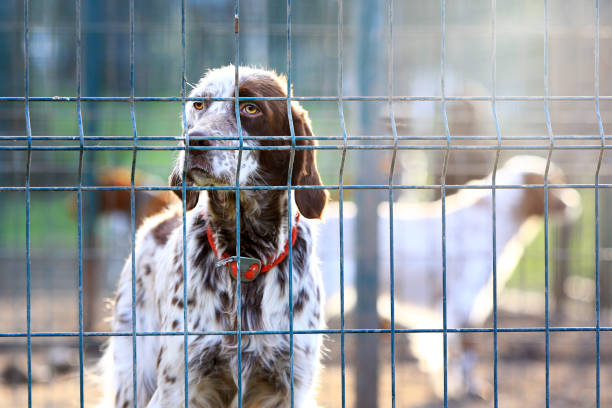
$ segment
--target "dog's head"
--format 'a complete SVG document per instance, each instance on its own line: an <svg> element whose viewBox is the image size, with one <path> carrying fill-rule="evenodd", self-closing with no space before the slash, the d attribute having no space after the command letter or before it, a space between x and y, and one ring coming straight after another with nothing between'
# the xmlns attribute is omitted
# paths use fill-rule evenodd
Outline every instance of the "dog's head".
<svg viewBox="0 0 612 408"><path fill-rule="evenodd" d="M535 156L524 156L520 155L513 157L505 163L501 172L506 174L509 183L513 183L529 185L543 185L545 181L545 175L546 159ZM581 212L581 201L579 193L573 188L564 187L560 188L550 188L548 192L548 209L550 215L557 216L567 220L574 220ZM531 216L543 216L545 212L545 193L543 188L526 188L521 190L523 196L518 209L518 215L525 218ZM548 184L566 185L566 178L564 172L552 162L548 174Z"/></svg>
<svg viewBox="0 0 612 408"><path fill-rule="evenodd" d="M187 101L183 134L189 136L189 146L201 149L190 149L186 161L184 152L180 153L170 179L171 186L182 186L184 165L187 177L185 182L188 186L235 185L239 154L239 131L234 101L204 101ZM249 100L239 102L240 124L243 136L291 136L287 100ZM267 149L263 150L243 150L240 164L239 185L249 185L283 186L287 184L291 152L287 149ZM245 67L239 67L239 97L286 97L286 80L273 72ZM235 97L235 67L231 65L210 71L199 81L189 97L216 98ZM317 169L314 149L296 149L293 163L291 185L323 185ZM326 204L327 194L324 189L296 189L295 200L299 210L306 218L319 218ZM292 102L291 113L295 136L313 136L310 120L306 111L296 102ZM243 146L291 146L291 140L262 139L243 140ZM189 210L197 204L199 191L188 189L186 206ZM314 146L316 142L310 139L296 140L296 146ZM181 190L175 190L178 196L182 197Z"/></svg>

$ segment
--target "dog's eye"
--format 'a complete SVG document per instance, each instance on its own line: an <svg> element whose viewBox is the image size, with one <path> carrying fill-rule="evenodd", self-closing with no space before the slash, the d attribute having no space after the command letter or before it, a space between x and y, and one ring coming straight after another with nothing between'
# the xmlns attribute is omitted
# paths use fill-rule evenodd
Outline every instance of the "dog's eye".
<svg viewBox="0 0 612 408"><path fill-rule="evenodd" d="M203 108L203 103L199 101L197 101L193 103L193 107L197 110L202 110Z"/></svg>
<svg viewBox="0 0 612 408"><path fill-rule="evenodd" d="M256 105L252 104L245 104L242 108L242 110L245 114L250 115L255 115L259 113L260 111L258 107Z"/></svg>

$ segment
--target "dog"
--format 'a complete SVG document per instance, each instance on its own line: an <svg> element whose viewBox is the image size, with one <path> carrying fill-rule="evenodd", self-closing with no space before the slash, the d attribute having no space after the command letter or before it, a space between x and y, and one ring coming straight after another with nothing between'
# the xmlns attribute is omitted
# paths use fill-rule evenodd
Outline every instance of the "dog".
<svg viewBox="0 0 612 408"><path fill-rule="evenodd" d="M180 152L169 181L175 192L184 202L146 220L138 231L135 246L135 302L132 306L132 259L128 258L122 271L114 304L112 331L132 333L132 307L135 307L136 332L159 332L163 335L138 335L136 343L136 385L133 384L133 348L131 336L112 336L104 358L107 401L119 408L133 407L136 400L140 407L184 407L187 387L189 407L236 407L240 398L244 407L289 407L292 396L291 385L290 334L241 334L241 369L239 373L237 336L233 333L205 334L200 332L236 331L239 318L242 331L289 331L292 318L294 330L318 330L324 326L322 303L324 296L318 264L314 258L313 219L321 218L328 195L324 189L244 189L239 194L240 207L237 213L235 189L188 189L184 198L181 186L236 186L237 165L240 164L239 186L286 186L291 171L291 186L322 186L317 168L310 120L306 111L296 102L291 103L290 114L286 100L252 100L239 102L240 126L236 118L234 101L211 101L208 97L235 97L235 67L230 65L206 73L189 95L202 101L186 102L184 134L192 150ZM302 334L293 335L293 402L296 407L315 407L314 392L322 339L320 334ZM286 97L286 80L270 71L239 67L239 97ZM292 119L295 136L306 136L296 140L291 169L291 140L256 136L291 136L289 113ZM237 267L235 257L239 213L241 272ZM185 387L185 330L199 333L187 336L187 361L188 381ZM239 125L247 147L239 161ZM292 265L292 314L289 301L290 261ZM185 243L183 239L182 205L186 208ZM241 279L240 300L237 296L237 279ZM241 301L241 316L237 315L237 303ZM295 202L289 215L289 199ZM188 280L184 299L184 275ZM184 308L188 316L184 328ZM289 245L292 249L292 260L288 255ZM242 394L238 395L239 376Z"/></svg>
<svg viewBox="0 0 612 408"><path fill-rule="evenodd" d="M446 199L446 318L448 328L482 327L493 310L493 247L492 194L490 189L463 189ZM393 251L394 255L395 321L399 326L414 329L441 329L443 324L442 249L442 200L422 203L403 202L394 203L393 220L394 232ZM497 290L503 289L527 247L541 229L545 212L544 188L503 189L496 190ZM477 358L473 345L466 341L467 336L451 334L448 338L448 397L459 398L468 394L486 397L487 388L473 373ZM442 334L409 333L410 348L423 371L429 374L434 392L442 399L444 390L443 375L444 367ZM377 230L380 290L377 305L378 316L390 321L390 243L389 202L379 204ZM544 185L546 159L535 156L514 156L497 170L496 185ZM337 314L339 285L338 272L338 242L337 238L319 249L325 288L329 296L329 316ZM345 312L349 313L354 304L355 267L354 256L356 248L346 236L352 236L357 209L350 203L345 203L344 213L345 249ZM567 221L575 220L581 212L581 199L575 188L549 188L548 195L549 215ZM322 236L338 237L338 212L331 207L320 230ZM550 184L565 184L565 177L561 169L551 163L548 178ZM471 181L468 185L492 185L492 173L485 178Z"/></svg>

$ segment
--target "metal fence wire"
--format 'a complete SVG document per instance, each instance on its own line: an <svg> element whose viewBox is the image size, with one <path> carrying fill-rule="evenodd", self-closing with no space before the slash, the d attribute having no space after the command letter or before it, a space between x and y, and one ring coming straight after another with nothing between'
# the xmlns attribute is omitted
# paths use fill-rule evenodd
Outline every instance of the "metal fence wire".
<svg viewBox="0 0 612 408"><path fill-rule="evenodd" d="M127 336L132 338L133 391L136 401L138 356L136 339L141 336L184 336L184 404L189 407L188 335L231 335L237 337L238 373L242 366L241 337L257 335L288 335L290 340L291 380L291 407L294 403L293 341L295 336L317 333L340 339L340 406L347 406L347 336L355 336L354 370L356 378L356 406L365 407L377 406L379 399L377 382L382 361L390 366L390 405L396 407L396 393L401 385L396 380L397 334L432 334L442 336L443 382L442 406L449 407L449 335L481 333L490 334L492 339L492 405L497 407L504 402L499 392L500 375L499 338L504 333L544 334L545 388L541 390L547 407L551 406L551 338L552 334L584 333L594 338L595 377L593 406L605 407L602 391L601 339L612 327L601 322L600 225L602 190L611 188L612 184L601 182L600 175L607 145L600 109L601 101L612 101L612 95L600 95L600 0L594 3L594 95L578 96L553 96L550 92L549 20L550 0L542 0L544 18L542 79L544 94L539 96L500 96L497 91L498 32L496 0L489 1L491 94L453 95L447 87L447 0L440 1L440 62L439 95L397 95L394 89L397 80L394 76L394 1L386 0L386 13L376 13L373 1L362 1L358 36L363 46L358 50L360 95L347 95L345 89L344 21L345 15L343 0L337 0L337 96L292 96L294 64L292 60L292 0L287 0L285 21L287 98L234 97L209 99L234 102L238 128L238 163L244 151L279 148L244 144L252 137L243 135L240 123L239 102L249 100L283 100L290 108L292 101L333 103L342 134L306 137L295 136L292 115L288 115L292 135L280 139L290 141L291 160L300 148L339 152L340 160L336 183L319 186L297 186L291 184L291 169L285 186L240 186L239 181L240 163L235 186L197 187L193 186L169 187L138 183L137 162L142 152L186 151L217 148L190 146L188 132L183 136L140 136L135 112L139 103L180 103L183 123L186 127L185 105L202 99L187 97L186 0L180 0L181 89L177 96L136 96L135 81L141 67L135 67L135 0L129 0L129 96L83 96L82 0L74 0L75 17L76 96L34 96L30 94L32 49L29 0L23 0L23 76L25 87L22 96L0 96L0 104L22 103L25 120L25 135L0 136L0 152L25 155L25 183L21 185L0 184L0 194L25 193L25 268L6 272L25 275L26 330L1 330L0 339L25 339L27 350L27 407L33 406L33 344L39 339L67 338L78 340L79 406L86 406L86 343L88 339ZM275 331L245 331L237 318L237 330L188 332L188 309L183 307L184 330L169 332L145 332L136 330L135 246L137 226L137 195L144 192L179 191L183 197L183 281L187 283L186 224L186 193L192 190L231 190L236 192L236 210L240 212L239 197L243 190L276 190L328 189L338 200L338 237L323 237L338 242L335 265L339 282L339 328L295 330L292 319L288 329ZM129 191L132 283L132 330L124 332L98 331L85 325L84 273L88 267L84 252L86 212L90 210L84 203L84 194ZM78 307L78 329L63 331L40 331L32 329L32 194L40 192L76 192ZM544 263L544 325L520 327L501 326L498 317L498 236L500 191L542 189L544 194L543 229L545 250L540 256ZM447 202L450 189L489 190L492 201L491 211L478 216L491 218L492 327L453 327L447 323ZM393 220L398 211L394 205L399 193L422 190L438 192L441 203L441 257L437 261L441 266L442 327L396 327L396 269L406 259L397 259L394 247L399 237L410 232L399 230ZM567 187L594 193L594 252L582 256L594 258L594 324L577 326L551 325L551 222L548 217L551 191ZM535 136L504 136L498 114L499 102L543 102L546 134ZM78 155L77 184L37 186L31 182L36 152L73 152ZM555 135L551 121L550 102L578 102L592 103L599 133L594 135ZM35 104L75 104L78 136L35 136L31 124L31 106ZM128 107L132 136L87 135L83 106L87 104L121 103ZM441 107L443 135L399 135L396 115L398 103L433 103ZM495 182L504 152L537 152L546 158L543 183L500 184ZM453 135L448 116L449 103L478 102L489 104L494 126L494 136ZM380 328L376 311L380 284L376 272L380 267L378 243L369 234L377 228L377 207L387 201L389 253L389 328ZM450 154L461 151L483 151L493 155L491 180L487 183L447 184ZM102 151L132 154L128 186L92 184L85 153ZM549 177L553 153L565 152L590 151L596 154L595 172L590 183L551 183ZM402 152L438 152L442 157L440 178L433 183L397 183L398 155ZM356 241L356 329L346 324L345 263L349 239ZM236 96L241 59L241 17L249 5L234 0L233 35ZM383 171L365 165L359 166L349 182L345 182L345 164L350 151L355 151L358 162L367 163L375 150L390 154ZM359 102L360 135L349 135L345 121L345 105ZM345 222L348 216L344 200L348 193L356 200L355 235L347 237ZM366 103L384 103L385 126L368 119ZM386 95L376 95L376 87L367 85L376 76L386 78ZM388 362L379 353L379 339L389 337ZM292 317L294 308L291 265L289 261L289 312ZM236 216L237 262L240 263L240 218ZM296 142L305 138L322 141L318 146L298 146ZM378 72L373 59L386 61L386 74ZM374 44L371 35L386 35L384 46ZM292 228L291 204L289 199L288 228ZM238 375L238 396L245 385ZM183 288L183 304L187 304L187 284ZM390 129L390 135L382 136L382 126ZM237 279L237 296L240 300L241 284ZM237 312L241 316L241 305L238 301Z"/></svg>

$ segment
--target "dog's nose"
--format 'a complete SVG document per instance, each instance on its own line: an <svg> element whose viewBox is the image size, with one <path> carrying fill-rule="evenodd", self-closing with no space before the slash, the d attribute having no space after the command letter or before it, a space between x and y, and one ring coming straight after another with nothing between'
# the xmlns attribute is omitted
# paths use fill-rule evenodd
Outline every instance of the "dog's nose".
<svg viewBox="0 0 612 408"><path fill-rule="evenodd" d="M211 143L209 139L212 136L202 131L196 130L192 130L188 132L189 140L189 146L194 146L198 147L207 146L211 146Z"/></svg>

